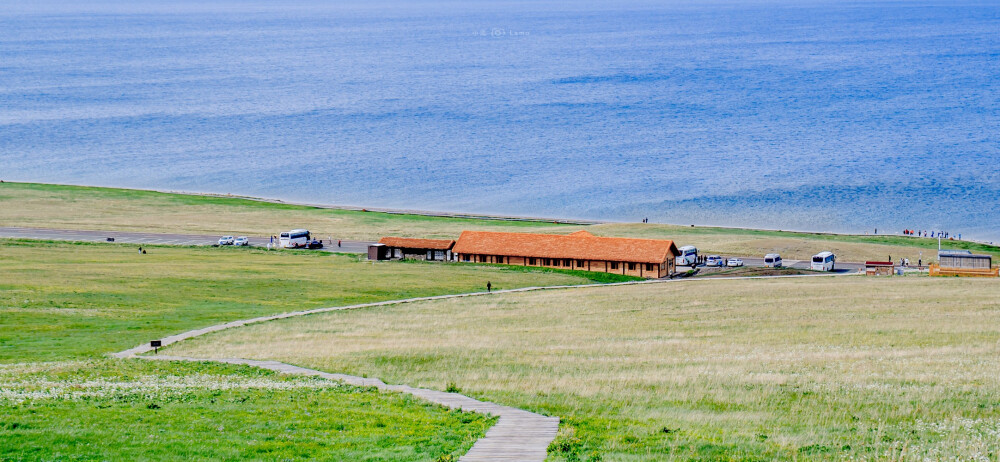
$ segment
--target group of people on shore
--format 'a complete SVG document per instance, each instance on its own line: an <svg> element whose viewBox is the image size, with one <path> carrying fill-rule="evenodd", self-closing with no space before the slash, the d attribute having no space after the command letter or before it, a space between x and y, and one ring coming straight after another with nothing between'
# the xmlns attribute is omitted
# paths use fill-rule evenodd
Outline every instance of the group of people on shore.
<svg viewBox="0 0 1000 462"><path fill-rule="evenodd" d="M926 237L935 238L939 237L942 239L949 239L953 240L956 239L955 237L951 236L949 232L945 231L936 231L918 230L904 229L903 234L912 236L921 237ZM961 241L961 235L960 232L957 236L957 239Z"/></svg>

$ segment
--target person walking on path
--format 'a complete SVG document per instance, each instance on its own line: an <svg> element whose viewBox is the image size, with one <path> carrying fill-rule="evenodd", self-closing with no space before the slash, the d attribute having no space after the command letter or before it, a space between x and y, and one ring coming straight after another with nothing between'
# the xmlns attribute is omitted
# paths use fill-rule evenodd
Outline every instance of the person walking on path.
<svg viewBox="0 0 1000 462"><path fill-rule="evenodd" d="M338 248L340 248L342 244L342 240L338 240Z"/></svg>
<svg viewBox="0 0 1000 462"><path fill-rule="evenodd" d="M488 293L491 293L492 285L490 281L488 281L486 285L486 286Z"/></svg>

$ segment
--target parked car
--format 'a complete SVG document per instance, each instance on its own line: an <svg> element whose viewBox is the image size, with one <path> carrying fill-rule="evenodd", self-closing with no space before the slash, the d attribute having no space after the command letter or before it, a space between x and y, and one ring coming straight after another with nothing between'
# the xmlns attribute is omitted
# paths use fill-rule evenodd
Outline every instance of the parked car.
<svg viewBox="0 0 1000 462"><path fill-rule="evenodd" d="M782 260L780 255L775 253L766 254L764 260L764 267L770 267L777 268L782 267Z"/></svg>
<svg viewBox="0 0 1000 462"><path fill-rule="evenodd" d="M219 239L218 244L219 245L233 245L234 243L235 238L232 236L224 236Z"/></svg>
<svg viewBox="0 0 1000 462"><path fill-rule="evenodd" d="M737 258L731 258L726 262L726 266L731 267L740 267L744 265L744 263L741 259Z"/></svg>
<svg viewBox="0 0 1000 462"><path fill-rule="evenodd" d="M248 237L244 236L240 236L242 237L238 237L233 241L233 245L238 246L249 246L249 241Z"/></svg>
<svg viewBox="0 0 1000 462"><path fill-rule="evenodd" d="M706 266L716 266L721 267L726 265L726 261L721 256L717 255L709 255L706 259Z"/></svg>
<svg viewBox="0 0 1000 462"><path fill-rule="evenodd" d="M313 240L309 242L308 242L306 246L309 249L320 249L324 247L322 240Z"/></svg>

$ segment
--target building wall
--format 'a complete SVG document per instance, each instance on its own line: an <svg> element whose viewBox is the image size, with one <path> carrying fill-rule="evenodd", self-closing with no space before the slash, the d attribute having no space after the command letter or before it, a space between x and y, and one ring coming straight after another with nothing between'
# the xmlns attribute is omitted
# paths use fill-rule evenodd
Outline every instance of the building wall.
<svg viewBox="0 0 1000 462"><path fill-rule="evenodd" d="M866 275L871 276L891 276L893 273L893 267L889 266L871 266L866 268Z"/></svg>
<svg viewBox="0 0 1000 462"><path fill-rule="evenodd" d="M450 250L443 251L432 249L422 249L406 248L390 247L388 253L388 258L393 259L429 260L440 261L450 261L452 254ZM430 252L432 258L428 259L428 253Z"/></svg>
<svg viewBox="0 0 1000 462"><path fill-rule="evenodd" d="M599 272L605 272L647 278L658 278L667 277L675 271L675 262L673 257L661 264L653 264L648 266L644 263L631 263L618 261L558 259L550 259L515 256L466 254L458 254L457 260L461 262L504 264L519 266L529 266Z"/></svg>
<svg viewBox="0 0 1000 462"><path fill-rule="evenodd" d="M415 260L426 260L426 252L417 252L410 249L403 249L402 254L404 259Z"/></svg>
<svg viewBox="0 0 1000 462"><path fill-rule="evenodd" d="M370 245L368 251L368 260L384 260L389 258L388 248L384 246L378 245Z"/></svg>
<svg viewBox="0 0 1000 462"><path fill-rule="evenodd" d="M971 256L941 256L939 263L941 268L985 268L987 269L991 267L991 259Z"/></svg>

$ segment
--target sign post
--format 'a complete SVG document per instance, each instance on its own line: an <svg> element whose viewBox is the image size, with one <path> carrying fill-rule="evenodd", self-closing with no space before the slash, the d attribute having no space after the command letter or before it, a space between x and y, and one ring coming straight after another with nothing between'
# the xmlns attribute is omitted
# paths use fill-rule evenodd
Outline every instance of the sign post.
<svg viewBox="0 0 1000 462"><path fill-rule="evenodd" d="M150 346L154 348L154 354L158 354L158 348L162 347L162 343L161 340L154 340L150 342Z"/></svg>

